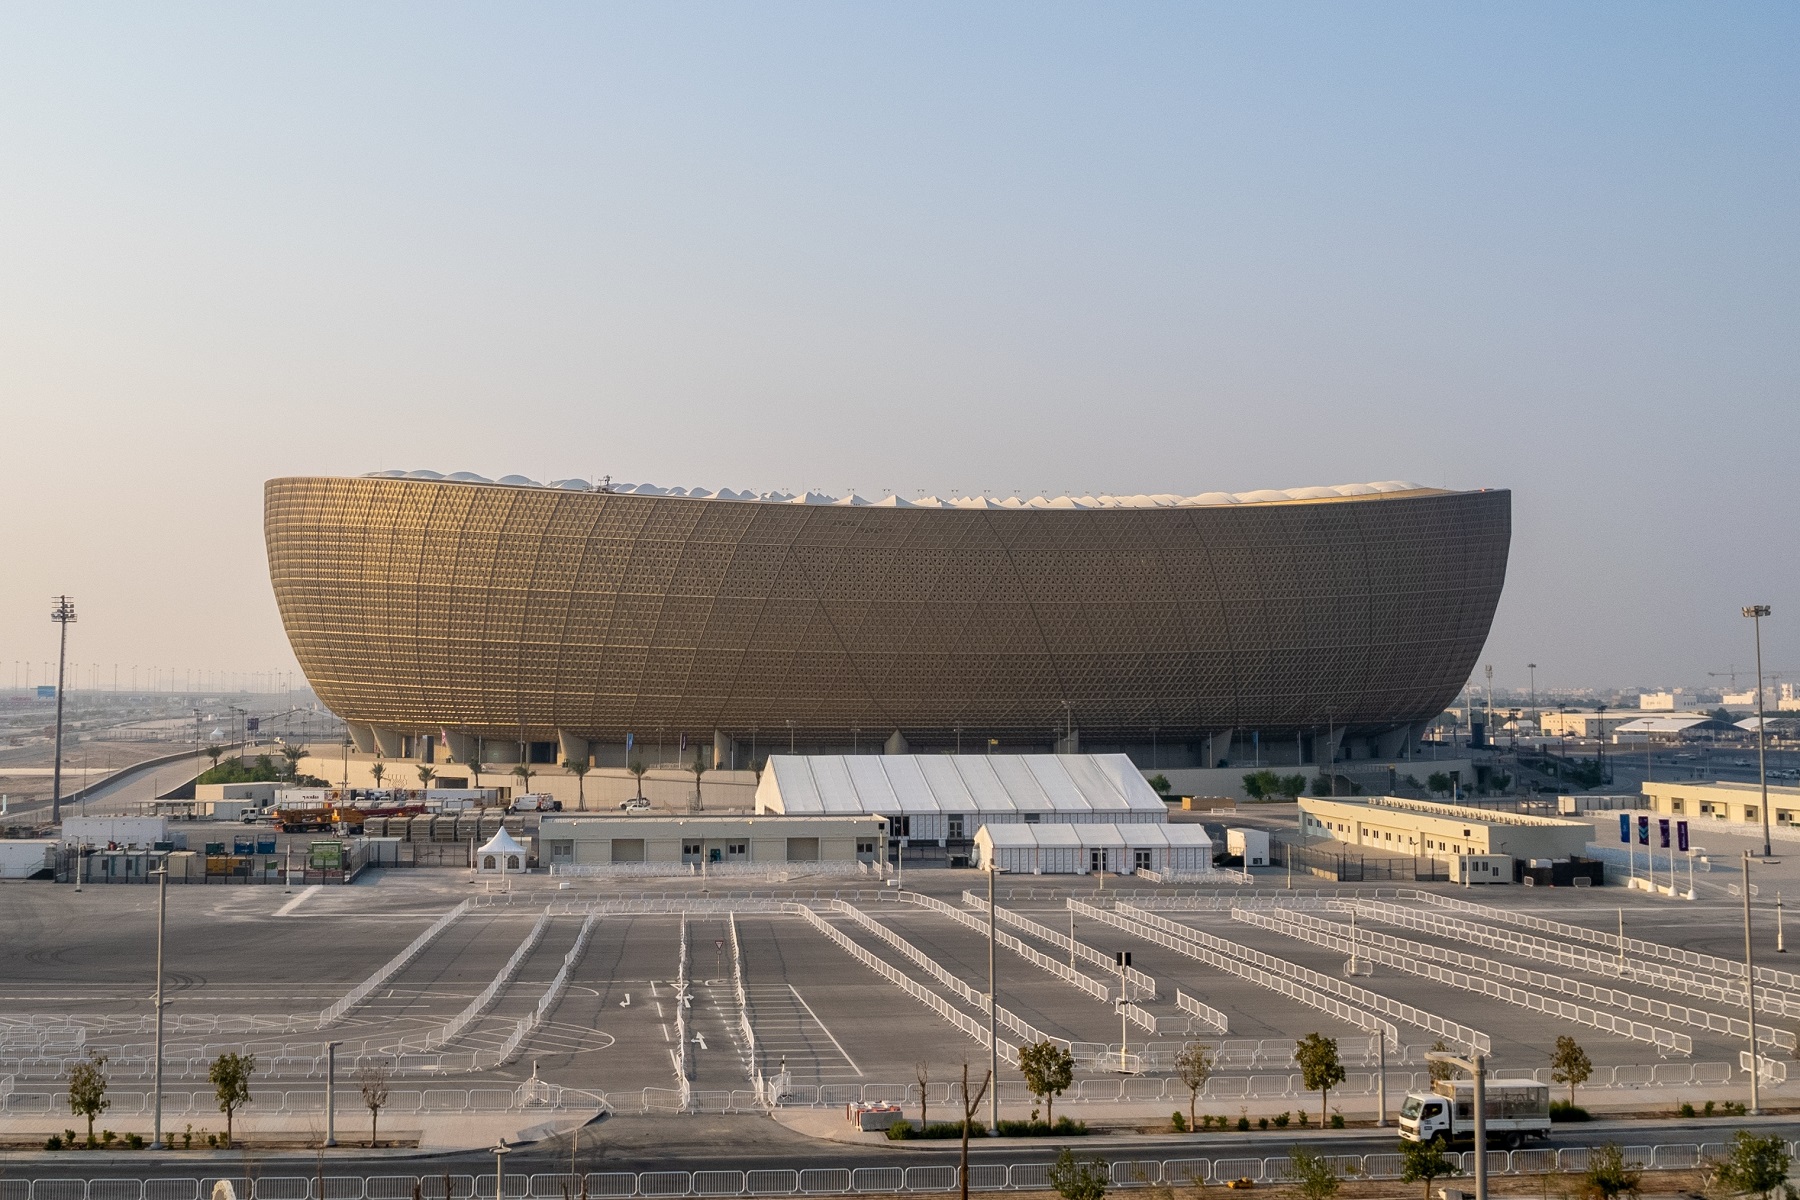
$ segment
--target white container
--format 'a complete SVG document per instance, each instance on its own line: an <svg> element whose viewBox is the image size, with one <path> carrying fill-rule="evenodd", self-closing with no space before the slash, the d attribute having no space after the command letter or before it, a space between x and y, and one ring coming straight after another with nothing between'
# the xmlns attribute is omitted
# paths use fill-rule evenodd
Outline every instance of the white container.
<svg viewBox="0 0 1800 1200"><path fill-rule="evenodd" d="M26 879L52 865L56 842L49 839L28 840L0 840L0 879Z"/></svg>
<svg viewBox="0 0 1800 1200"><path fill-rule="evenodd" d="M1244 867L1267 866L1269 861L1269 849L1270 841L1268 831L1244 828L1229 828L1227 832L1227 851L1229 855L1241 857Z"/></svg>
<svg viewBox="0 0 1800 1200"><path fill-rule="evenodd" d="M157 842L169 840L167 819L162 817L72 817L64 819L59 840L65 845L79 844L91 847L119 846L149 848Z"/></svg>

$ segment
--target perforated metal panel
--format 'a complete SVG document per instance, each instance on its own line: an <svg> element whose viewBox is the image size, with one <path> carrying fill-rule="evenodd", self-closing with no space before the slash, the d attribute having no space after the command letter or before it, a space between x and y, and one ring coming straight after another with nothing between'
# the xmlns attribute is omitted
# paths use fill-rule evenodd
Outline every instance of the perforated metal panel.
<svg viewBox="0 0 1800 1200"><path fill-rule="evenodd" d="M916 747L989 737L1043 742L1067 719L1091 739L1183 738L1253 728L1268 736L1326 726L1373 732L1435 717L1469 676L1501 595L1510 537L1510 493L1495 491L1203 507L1079 510L849 508L639 496L395 479L287 477L266 484L265 526L273 586L295 653L317 693L340 717L405 731L460 730L489 737L549 740L558 729L597 739L759 731L768 749L788 739L847 741L854 728L870 747L896 728Z"/></svg>

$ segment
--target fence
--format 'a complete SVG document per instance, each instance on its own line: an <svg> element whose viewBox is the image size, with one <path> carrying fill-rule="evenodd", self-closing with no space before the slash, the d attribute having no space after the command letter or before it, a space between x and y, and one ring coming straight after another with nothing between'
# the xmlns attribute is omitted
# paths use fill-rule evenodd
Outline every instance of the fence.
<svg viewBox="0 0 1800 1200"><path fill-rule="evenodd" d="M1347 1020L1358 1010L1404 1022L1485 1053L1491 1053L1491 1040L1486 1034L1427 1011L1269 955L1122 903L1114 913L1082 905L1094 917L1114 923L1130 932L1167 934L1170 947L1210 964L1241 974L1228 964L1234 960L1263 969L1265 973L1282 976L1315 992L1322 992L1343 1002ZM1310 1005L1313 1000L1300 993L1286 993ZM1356 1020L1360 1028L1371 1028L1367 1020ZM1199 952L1212 951L1210 958ZM1070 899L1071 907L1081 903Z"/></svg>
<svg viewBox="0 0 1800 1200"><path fill-rule="evenodd" d="M934 1012L984 1047L990 1044L988 1029L965 1014L956 1010L940 997L921 986L853 941L805 905L792 904L789 909L804 917L819 931L858 961ZM1001 1041L999 1049L1003 1059L1011 1064L1017 1061L1017 1047Z"/></svg>
<svg viewBox="0 0 1800 1200"><path fill-rule="evenodd" d="M1527 989L1536 987L1627 1008L1633 1003L1652 1004L1643 998L1438 947L1361 930L1353 943L1346 927L1293 913L1262 914L1237 911L1234 919L1317 945L1382 964L1390 968L1654 1046L1661 1051L1692 1054L1691 1036L1557 999ZM1707 1027L1702 1012L1698 1021L1683 1019L1695 1010L1653 1002L1674 1016L1670 1018ZM1440 962L1459 969L1447 970ZM1522 981L1527 987L1509 986Z"/></svg>
<svg viewBox="0 0 1800 1200"><path fill-rule="evenodd" d="M503 1174L497 1198L495 1173L349 1176L266 1175L220 1175L142 1180L128 1178L0 1180L0 1200L206 1200L216 1182L230 1182L241 1200L490 1200L560 1200L585 1193L596 1200L852 1195L925 1194L960 1191L963 1180L957 1165L944 1163L904 1166L673 1170L669 1171ZM1110 1188L1189 1187L1246 1179L1261 1184L1281 1183L1292 1177L1288 1156L1245 1156L1115 1159L1107 1163ZM1487 1172L1496 1177L1582 1172L1589 1166L1590 1147L1487 1150ZM1685 1170L1727 1158L1731 1148L1724 1142L1632 1145L1621 1147L1627 1166L1640 1170ZM968 1166L969 1191L1049 1191L1049 1162L979 1163ZM1403 1159L1398 1153L1328 1155L1337 1173L1343 1178L1391 1181L1400 1178ZM1473 1174L1475 1151L1445 1154L1460 1177ZM1788 1154L1800 1153L1800 1143L1783 1143Z"/></svg>
<svg viewBox="0 0 1800 1200"><path fill-rule="evenodd" d="M1533 929L1569 939L1621 949L1621 940L1617 935L1522 913L1429 893L1412 892L1408 897L1443 908L1470 913L1491 920ZM1674 962L1731 977L1743 978L1745 964L1734 960L1633 938L1625 938L1622 949L1645 958ZM1800 990L1800 975L1759 965L1756 969L1755 979L1789 991Z"/></svg>
<svg viewBox="0 0 1800 1200"><path fill-rule="evenodd" d="M651 862L584 864L551 863L548 874L561 878L657 878L688 877L696 879L764 879L775 882L796 878L844 876L881 877L887 874L886 864L861 861L852 862L823 860L814 862L792 862L777 864L742 862Z"/></svg>
<svg viewBox="0 0 1800 1200"><path fill-rule="evenodd" d="M1209 1028L1221 1034L1228 1032L1228 1018L1224 1013L1189 996L1178 988L1176 994L1177 1008Z"/></svg>
<svg viewBox="0 0 1800 1200"><path fill-rule="evenodd" d="M1079 959L1114 973L1120 973L1121 969L1113 958L1064 934L1016 912L996 907L998 921L1020 929L1030 935L1070 953L1072 960ZM1140 989L1140 995L1150 999L1157 999L1157 985L1153 977L1133 967L1123 967L1122 972L1125 979ZM985 907L985 900L966 889L962 894L963 904L978 910ZM1066 897L1064 893L1056 897L1060 900Z"/></svg>
<svg viewBox="0 0 1800 1200"><path fill-rule="evenodd" d="M322 1029L340 1018L407 965L450 925L467 913L472 906L472 900L465 899L440 917L411 943L360 984L335 1003L319 1013L315 1028Z"/></svg>
<svg viewBox="0 0 1800 1200"><path fill-rule="evenodd" d="M1107 985L1053 959L1009 934L995 930L994 937L995 943L1010 950L1032 964L1105 1003L1112 999L1111 990ZM939 913L965 926L984 938L989 936L989 923L934 898L911 892L901 892L901 899ZM1148 998L1154 998L1153 988Z"/></svg>
<svg viewBox="0 0 1800 1200"><path fill-rule="evenodd" d="M417 1038L402 1039L400 1053L429 1052L456 1039L497 997L500 991L510 983L529 954L541 939L551 919L551 914L547 911L540 915L517 949L486 987L462 1010L443 1025Z"/></svg>
<svg viewBox="0 0 1800 1200"><path fill-rule="evenodd" d="M1363 904L1348 900L1339 906L1385 923L1492 948L1521 957L1571 967L1592 974L1644 983L1670 992L1745 1007L1743 988L1707 983L1686 970L1628 959L1622 967L1616 955L1599 953L1506 930L1491 930L1428 912L1422 913L1387 904ZM1800 1015L1800 998L1766 988L1758 988L1758 1003L1764 1013L1783 1016ZM1705 1029L1740 1037L1748 1037L1747 1021L1730 1021L1716 1014L1706 1014ZM1637 998L1649 1008L1632 1003L1631 1010L1656 1014L1653 1006L1661 1002ZM1785 1049L1794 1049L1777 1037L1775 1043Z"/></svg>
<svg viewBox="0 0 1800 1200"><path fill-rule="evenodd" d="M899 951L966 1003L985 1013L989 1007L988 997L948 971L923 952L889 928L844 901L832 901L831 909L846 916ZM997 1023L1027 1042L1053 1041L1066 1048L1071 1048L1067 1039L1054 1038L1019 1018L1003 1006L994 1004L994 1012Z"/></svg>

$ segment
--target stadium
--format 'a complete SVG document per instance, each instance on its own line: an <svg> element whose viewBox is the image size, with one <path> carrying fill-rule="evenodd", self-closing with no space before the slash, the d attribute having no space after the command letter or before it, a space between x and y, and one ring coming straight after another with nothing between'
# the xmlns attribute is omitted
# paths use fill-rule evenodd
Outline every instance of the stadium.
<svg viewBox="0 0 1800 1200"><path fill-rule="evenodd" d="M884 500L501 478L414 471L353 478L296 476L266 483L265 530L273 588L294 652L318 696L349 725L360 749L428 760L446 748L460 761L584 761L615 767L655 746L666 762L710 743L718 766L749 766L773 752L1122 751L1144 766L1187 767L1396 758L1461 689L1485 640L1502 590L1510 539L1510 494L1504 490L1449 491L1396 482L1233 494Z"/></svg>

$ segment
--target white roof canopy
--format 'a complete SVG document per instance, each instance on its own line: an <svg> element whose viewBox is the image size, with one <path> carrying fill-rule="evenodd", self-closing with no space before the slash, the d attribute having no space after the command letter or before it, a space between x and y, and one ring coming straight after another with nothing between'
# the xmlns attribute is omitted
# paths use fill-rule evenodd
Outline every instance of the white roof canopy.
<svg viewBox="0 0 1800 1200"><path fill-rule="evenodd" d="M1151 813L1161 820L1167 808L1126 755L1005 755L928 755L770 756L756 793L757 811L791 814L1058 813Z"/></svg>
<svg viewBox="0 0 1800 1200"><path fill-rule="evenodd" d="M478 854L524 854L527 850L502 826L488 842L481 847Z"/></svg>
<svg viewBox="0 0 1800 1200"><path fill-rule="evenodd" d="M1034 847L1124 848L1133 849L1192 847L1208 849L1214 844L1202 825L1196 824L1071 824L1063 823L1041 824L1008 823L984 825L975 836L976 843L999 847L1029 848Z"/></svg>

